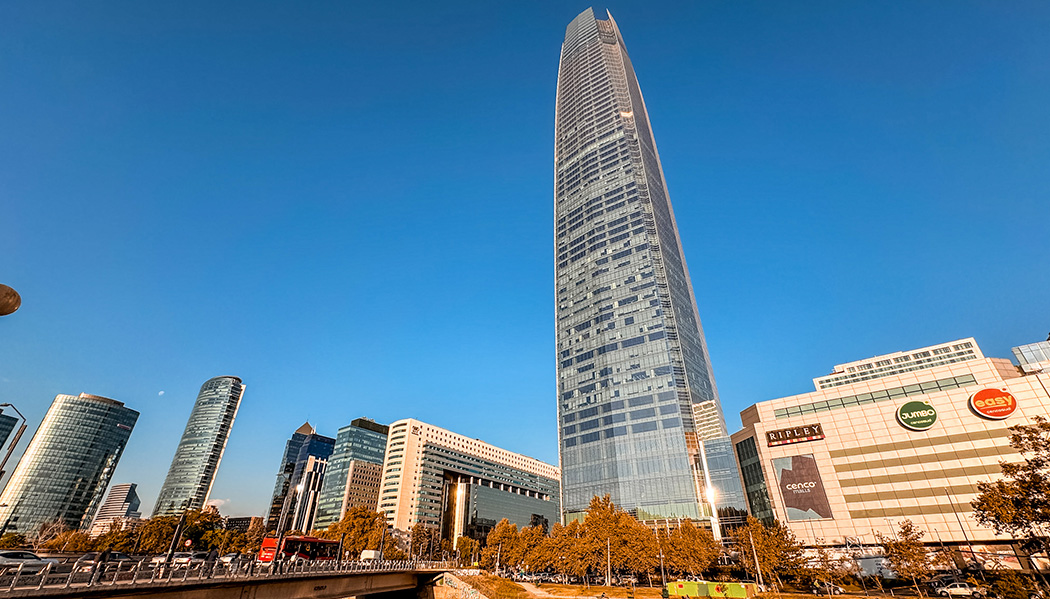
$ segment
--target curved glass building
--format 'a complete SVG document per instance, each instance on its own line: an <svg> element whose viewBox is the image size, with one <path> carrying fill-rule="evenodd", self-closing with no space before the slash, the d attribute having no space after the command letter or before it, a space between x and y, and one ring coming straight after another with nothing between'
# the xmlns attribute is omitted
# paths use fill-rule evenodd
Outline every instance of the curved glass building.
<svg viewBox="0 0 1050 599"><path fill-rule="evenodd" d="M188 509L198 510L203 508L209 496L245 387L240 378L233 376L220 376L206 381L201 388L154 508L152 516L177 515Z"/></svg>
<svg viewBox="0 0 1050 599"><path fill-rule="evenodd" d="M105 492L139 415L121 402L103 397L82 393L78 395L57 395L13 473L0 498L0 521L8 523L7 532L17 532L32 539L43 527L57 522L70 529L87 529L100 505Z"/></svg>
<svg viewBox="0 0 1050 599"><path fill-rule="evenodd" d="M600 21L589 8L569 23L562 48L557 87L555 134L555 251L557 359L563 504L567 520L581 515L594 495L610 494L613 501L642 520L710 517L705 481L702 441L727 435L698 312L653 134L636 75L613 17Z"/></svg>

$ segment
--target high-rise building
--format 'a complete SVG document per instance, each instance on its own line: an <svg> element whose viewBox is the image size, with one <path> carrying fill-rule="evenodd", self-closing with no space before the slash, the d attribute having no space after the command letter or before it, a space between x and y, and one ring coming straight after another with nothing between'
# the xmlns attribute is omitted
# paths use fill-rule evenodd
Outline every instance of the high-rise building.
<svg viewBox="0 0 1050 599"><path fill-rule="evenodd" d="M138 510L141 503L136 491L138 485L134 483L126 483L112 486L105 501L99 509L90 530L90 536L95 537L107 533L114 522L129 519L138 519L142 514Z"/></svg>
<svg viewBox="0 0 1050 599"><path fill-rule="evenodd" d="M334 451L328 462L314 524L314 528L324 528L341 520L351 507L364 507L375 510L378 498L379 478L387 441L388 427L365 418L358 418L338 431Z"/></svg>
<svg viewBox="0 0 1050 599"><path fill-rule="evenodd" d="M267 516L266 531L276 531L279 526L285 499L288 493L300 450L307 437L315 433L315 430L307 421L295 431L287 442L278 473L270 508Z"/></svg>
<svg viewBox="0 0 1050 599"><path fill-rule="evenodd" d="M153 510L152 516L177 515L186 510L199 510L204 508L210 494L245 388L240 378L232 376L223 376L210 379L202 385Z"/></svg>
<svg viewBox="0 0 1050 599"><path fill-rule="evenodd" d="M609 494L614 502L642 520L710 518L714 509L705 501L702 441L727 435L692 286L646 108L634 70L613 17L600 21L589 8L569 23L561 52L556 101L555 146L555 256L557 355L563 506L567 520L582 516L593 496Z"/></svg>
<svg viewBox="0 0 1050 599"><path fill-rule="evenodd" d="M503 517L520 526L551 525L559 519L559 472L557 467L414 419L405 419L390 425L378 508L396 530L407 531L419 523L440 533L440 538L454 540L464 535L481 540Z"/></svg>
<svg viewBox="0 0 1050 599"><path fill-rule="evenodd" d="M16 468L0 499L0 521L9 521L8 530L32 537L38 534L42 526L57 523L71 529L86 529L94 517L139 415L121 402L103 397L82 393L78 395L57 395Z"/></svg>
<svg viewBox="0 0 1050 599"><path fill-rule="evenodd" d="M2 413L2 409L0 409L0 453L2 453L11 434L18 422L17 418Z"/></svg>
<svg viewBox="0 0 1050 599"><path fill-rule="evenodd" d="M280 533L296 530L307 532L312 526L320 490L328 460L334 449L335 439L317 434L315 429L308 423L304 423L293 435L287 444L284 460L271 505L271 517L274 522L272 529Z"/></svg>

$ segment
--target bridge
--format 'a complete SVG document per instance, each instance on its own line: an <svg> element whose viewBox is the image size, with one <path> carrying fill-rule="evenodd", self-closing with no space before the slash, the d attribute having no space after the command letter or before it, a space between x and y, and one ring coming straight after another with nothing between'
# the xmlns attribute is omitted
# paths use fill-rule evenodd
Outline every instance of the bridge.
<svg viewBox="0 0 1050 599"><path fill-rule="evenodd" d="M127 566L119 565L104 573L93 573L89 570L61 572L62 567L49 567L38 573L26 573L12 569L0 576L0 598L41 597L70 597L87 599L117 597L169 599L339 599L350 597L362 599L432 599L435 581L455 567L449 562L381 562L323 561L268 564L261 567L231 568L218 563L210 573L208 566L165 570L160 567L153 568L144 560Z"/></svg>

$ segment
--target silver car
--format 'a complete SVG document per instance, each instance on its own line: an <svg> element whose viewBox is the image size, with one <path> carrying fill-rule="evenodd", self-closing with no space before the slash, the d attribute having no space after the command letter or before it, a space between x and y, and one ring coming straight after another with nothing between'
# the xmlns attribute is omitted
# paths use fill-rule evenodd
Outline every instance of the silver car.
<svg viewBox="0 0 1050 599"><path fill-rule="evenodd" d="M23 572L38 572L49 564L56 564L57 560L46 558L41 558L32 552L20 550L8 550L6 551L0 551L0 569L7 571L16 570L21 564Z"/></svg>

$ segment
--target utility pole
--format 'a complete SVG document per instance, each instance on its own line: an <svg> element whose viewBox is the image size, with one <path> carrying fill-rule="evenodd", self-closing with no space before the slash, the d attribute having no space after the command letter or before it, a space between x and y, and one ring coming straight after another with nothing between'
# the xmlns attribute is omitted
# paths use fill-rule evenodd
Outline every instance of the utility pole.
<svg viewBox="0 0 1050 599"><path fill-rule="evenodd" d="M661 578L662 586L666 589L666 576L664 566L664 554L662 549L662 545L661 543L659 558L660 556Z"/></svg>
<svg viewBox="0 0 1050 599"><path fill-rule="evenodd" d="M761 570L758 559L757 552L754 542L752 532L749 530L748 532L757 574L758 580L760 587L764 587L764 583Z"/></svg>
<svg viewBox="0 0 1050 599"><path fill-rule="evenodd" d="M611 542L610 538L607 538L607 574L605 582L605 586L611 586Z"/></svg>
<svg viewBox="0 0 1050 599"><path fill-rule="evenodd" d="M502 546L502 542L500 542L498 548L497 556L496 561L496 575L499 576L500 564L501 550Z"/></svg>

